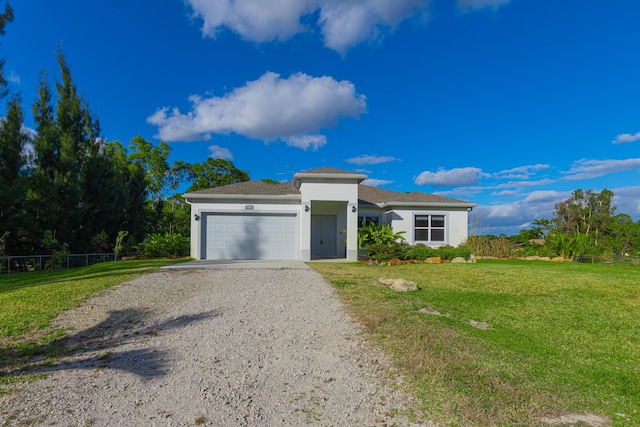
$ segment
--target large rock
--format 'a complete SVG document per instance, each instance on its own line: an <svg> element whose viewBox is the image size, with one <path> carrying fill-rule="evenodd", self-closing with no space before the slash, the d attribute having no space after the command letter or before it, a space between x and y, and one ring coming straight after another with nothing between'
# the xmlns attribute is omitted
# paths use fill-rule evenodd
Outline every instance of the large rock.
<svg viewBox="0 0 640 427"><path fill-rule="evenodd" d="M414 291L419 289L416 283L402 279L398 279L389 287L393 290L397 292L405 292Z"/></svg>
<svg viewBox="0 0 640 427"><path fill-rule="evenodd" d="M426 263L440 263L442 262L441 257L437 256L439 257L429 257L423 262Z"/></svg>
<svg viewBox="0 0 640 427"><path fill-rule="evenodd" d="M419 289L416 283L400 278L379 278L379 283L388 286L393 290L397 292L403 292L414 291Z"/></svg>
<svg viewBox="0 0 640 427"><path fill-rule="evenodd" d="M451 260L451 263L465 263L467 262L465 258L463 257L456 257Z"/></svg>

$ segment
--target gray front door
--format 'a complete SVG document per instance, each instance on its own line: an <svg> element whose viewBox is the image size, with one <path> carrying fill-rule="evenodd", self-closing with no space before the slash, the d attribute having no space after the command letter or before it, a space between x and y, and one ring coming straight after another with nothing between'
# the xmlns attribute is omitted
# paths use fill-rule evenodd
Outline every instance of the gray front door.
<svg viewBox="0 0 640 427"><path fill-rule="evenodd" d="M311 256L317 258L336 257L337 222L335 215L312 215L311 220Z"/></svg>

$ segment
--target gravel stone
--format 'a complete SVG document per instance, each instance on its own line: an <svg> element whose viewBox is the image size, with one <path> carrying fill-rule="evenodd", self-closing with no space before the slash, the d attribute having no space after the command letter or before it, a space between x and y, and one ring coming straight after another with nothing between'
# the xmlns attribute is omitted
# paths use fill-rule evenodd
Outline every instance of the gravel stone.
<svg viewBox="0 0 640 427"><path fill-rule="evenodd" d="M269 426L277 425L362 426L413 425L402 414L417 407L418 403L394 385L403 382L389 360L377 349L367 344L359 326L344 311L331 286L315 271L304 269L176 269L158 271L112 289L61 315L52 326L68 330L67 346L78 345L78 350L54 364L31 371L46 373L45 379L10 385L11 392L0 396L0 425L95 426ZM435 425L421 420L419 425Z"/></svg>

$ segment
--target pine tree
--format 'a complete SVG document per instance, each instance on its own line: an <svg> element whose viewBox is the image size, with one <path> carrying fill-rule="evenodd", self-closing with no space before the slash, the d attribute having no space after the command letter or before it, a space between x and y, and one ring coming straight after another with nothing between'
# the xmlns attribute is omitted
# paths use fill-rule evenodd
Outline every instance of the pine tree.
<svg viewBox="0 0 640 427"><path fill-rule="evenodd" d="M103 230L94 223L103 210L107 216L111 207L107 208L111 198L100 199L99 195L113 186L113 168L104 157L99 121L94 119L84 96L79 96L63 52L61 48L56 55L61 74L61 80L55 83L57 98L54 109L52 102L53 95L48 85L46 72L42 72L37 98L33 106L33 114L37 129L37 135L34 141L35 165L31 188L31 208L34 213L36 228L31 235L34 242L44 230L52 230L60 242L69 245L71 251L83 251L91 249L91 238Z"/></svg>
<svg viewBox="0 0 640 427"><path fill-rule="evenodd" d="M23 130L23 112L21 108L21 100L19 95L15 95L9 100L6 117L0 124L0 237L4 237L5 252L9 254L17 254L20 249L20 244L26 232L26 217L25 210L26 188L25 157L23 153L25 146L29 140L28 136Z"/></svg>
<svg viewBox="0 0 640 427"><path fill-rule="evenodd" d="M6 25L11 22L13 22L14 17L12 9L8 1L5 6L5 10L0 16L0 35L4 35L6 30ZM3 72L4 67L6 60L5 58L0 58L0 98L4 98L8 93L8 85Z"/></svg>
<svg viewBox="0 0 640 427"><path fill-rule="evenodd" d="M58 226L58 202L54 186L55 176L59 161L60 145L54 117L54 109L52 103L52 93L48 84L46 71L42 71L40 75L40 81L38 89L38 95L32 107L32 112L36 128L36 134L33 141L34 145L34 169L29 182L28 208L32 218L32 229L30 235L30 244L33 250L38 250L44 230L56 230Z"/></svg>

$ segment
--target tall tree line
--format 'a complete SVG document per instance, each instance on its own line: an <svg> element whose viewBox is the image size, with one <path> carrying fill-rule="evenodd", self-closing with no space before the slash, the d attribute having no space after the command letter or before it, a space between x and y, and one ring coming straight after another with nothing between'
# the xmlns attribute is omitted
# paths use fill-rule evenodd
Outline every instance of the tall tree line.
<svg viewBox="0 0 640 427"><path fill-rule="evenodd" d="M134 137L127 148L118 141L108 142L102 137L100 123L85 96L79 93L73 81L70 68L63 51L60 47L55 56L60 70L60 80L51 88L47 71L41 73L36 98L31 107L36 131L32 133L25 131L21 94L13 94L8 99L5 116L0 123L0 254L17 255L42 252L44 232L72 252L83 253L101 250L96 243L106 238L114 243L119 232L127 232L129 248L142 241L149 233L181 233L189 235L189 207L177 193L178 188L189 186L189 191L248 180L248 173L238 169L228 160L207 158L203 163L190 164L180 161L169 166L170 146L165 142L155 145L139 136ZM13 20L13 11L8 3L0 17L0 35L4 34L6 24ZM0 98L9 96L7 82L2 76L4 59L0 59Z"/></svg>
<svg viewBox="0 0 640 427"><path fill-rule="evenodd" d="M542 239L571 242L575 245L580 246L581 253L595 255L628 254L636 256L640 253L640 221L633 221L632 217L625 213L615 214L617 207L612 204L614 195L611 190L605 189L600 191L576 189L567 199L555 204L553 215L552 219L538 219L532 222L533 228L521 230L519 234L510 238L517 243L525 243L532 239Z"/></svg>

